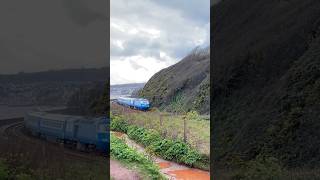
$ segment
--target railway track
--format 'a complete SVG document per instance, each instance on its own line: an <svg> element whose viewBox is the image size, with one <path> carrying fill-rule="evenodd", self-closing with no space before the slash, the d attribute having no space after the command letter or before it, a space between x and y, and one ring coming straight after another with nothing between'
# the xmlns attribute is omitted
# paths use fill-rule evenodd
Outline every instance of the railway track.
<svg viewBox="0 0 320 180"><path fill-rule="evenodd" d="M96 153L87 153L65 147L61 144L54 142L46 141L46 140L31 136L28 133L24 127L23 118L19 118L21 119L4 120L2 120L6 122L1 123L0 126L0 133L2 134L1 138L6 141L10 141L11 138L14 139L22 141L27 142L36 146L37 145L47 145L56 150L60 151L65 155L87 161L91 162L95 161L96 162L100 162L104 163L108 162L109 157L108 159L107 155L104 155ZM10 143L17 143L15 142L7 142Z"/></svg>

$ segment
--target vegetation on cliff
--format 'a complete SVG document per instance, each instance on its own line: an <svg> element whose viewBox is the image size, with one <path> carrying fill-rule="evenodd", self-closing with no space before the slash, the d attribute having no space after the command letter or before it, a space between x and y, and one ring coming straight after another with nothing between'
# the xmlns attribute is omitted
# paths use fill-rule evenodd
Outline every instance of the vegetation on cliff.
<svg viewBox="0 0 320 180"><path fill-rule="evenodd" d="M320 1L314 0L307 0L303 1L295 0L286 1L282 0L275 1L251 0L225 0L211 7L212 32L211 81L212 86L211 109L213 129L212 144L214 163L216 169L240 164L235 162L252 162L259 157L268 157L275 160L285 168L316 168L320 166L320 134L319 130L320 124L319 118L320 114L320 11Z"/></svg>
<svg viewBox="0 0 320 180"><path fill-rule="evenodd" d="M197 47L188 55L179 62L171 66L160 71L153 76L151 78L139 93L139 95L150 100L153 106L158 107L164 110L176 112L182 111L186 112L194 109L202 114L208 114L210 107L210 87L209 83L210 71L210 55L209 48L201 48ZM175 105L179 103L179 107Z"/></svg>

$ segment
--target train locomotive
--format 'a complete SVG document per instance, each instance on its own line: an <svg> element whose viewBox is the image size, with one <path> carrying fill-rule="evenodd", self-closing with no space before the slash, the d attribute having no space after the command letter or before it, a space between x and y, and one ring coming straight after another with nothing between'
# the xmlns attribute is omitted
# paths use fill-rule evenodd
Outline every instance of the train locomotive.
<svg viewBox="0 0 320 180"><path fill-rule="evenodd" d="M116 102L121 105L126 106L131 108L145 111L149 109L150 108L150 104L148 100L147 99L139 98L130 98L124 97L120 97L116 99Z"/></svg>
<svg viewBox="0 0 320 180"><path fill-rule="evenodd" d="M109 119L105 117L95 118L90 119L80 116L63 115L57 114L52 114L44 112L33 112L27 114L24 119L25 126L33 135L46 138L47 139L52 139L58 142L63 143L84 151L90 151L94 150L102 152L108 152L109 142L110 139L108 127L109 123Z"/></svg>

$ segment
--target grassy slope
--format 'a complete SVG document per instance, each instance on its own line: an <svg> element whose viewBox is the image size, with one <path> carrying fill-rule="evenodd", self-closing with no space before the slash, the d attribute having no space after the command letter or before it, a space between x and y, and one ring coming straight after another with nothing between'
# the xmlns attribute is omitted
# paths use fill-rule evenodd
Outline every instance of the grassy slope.
<svg viewBox="0 0 320 180"><path fill-rule="evenodd" d="M82 161L65 159L63 163L53 162L49 165L45 167L37 168L31 166L30 163L32 160L23 157L19 155L14 155L16 156L11 155L10 157L6 157L6 159L0 159L0 179L24 179L22 180L41 179L45 180L54 179L77 179L82 180L93 179L102 180L108 178L109 170L105 168L102 163L86 162ZM63 166L60 165L63 164Z"/></svg>
<svg viewBox="0 0 320 180"><path fill-rule="evenodd" d="M279 160L286 167L302 167L306 166L319 167L320 157L320 134L318 130L320 126L319 116L320 112L320 46L319 42L320 32L320 2L316 0L307 0L303 1L295 0L286 1L282 0L275 1L253 0L226 0L212 7L213 31L211 41L214 45L212 51L212 72L213 95L211 99L212 104L213 126L212 147L216 164L215 168L227 166L227 163L234 163L236 159L246 161L255 159L258 154L273 156Z"/></svg>
<svg viewBox="0 0 320 180"><path fill-rule="evenodd" d="M173 116L174 115L168 116L162 116L162 120L163 122L161 127L160 122L160 112L155 111L151 111L142 113L137 112L133 113L129 113L123 112L119 106L113 105L111 108L111 112L120 114L126 119L127 119L129 124L136 125L149 129L153 129L162 134L163 137L176 140L177 139L183 139L184 129L183 116L179 115ZM204 155L209 156L210 152L210 121L202 119L202 118L196 115L192 117L190 112L187 118L187 142Z"/></svg>
<svg viewBox="0 0 320 180"><path fill-rule="evenodd" d="M110 89L109 82L107 81L103 84L105 85L99 84L95 85L97 86L83 88L73 94L70 98L68 102L68 110L66 110L66 114L68 111L72 112L72 111L77 114L96 116L99 115L104 115L108 116L109 115L108 110L109 112L109 93Z"/></svg>
<svg viewBox="0 0 320 180"><path fill-rule="evenodd" d="M187 134L188 139L187 143L184 143L182 137L178 137L177 131L177 122L181 121L181 119L168 119L171 121L176 121L169 123L165 121L161 127L156 123L147 123L143 120L137 120L142 118L139 116L126 116L112 115L110 129L113 131L117 131L125 133L133 140L145 147L151 154L155 154L164 159L181 163L185 164L189 166L194 167L205 170L209 170L210 162L210 158L208 154L202 154L204 150L208 150L208 142L203 145L203 141L199 140L201 144L203 149L199 149L199 146L195 147L194 144L195 137L190 136L190 133ZM205 126L199 119L198 123L203 124L198 127ZM150 119L146 119L147 121L152 122ZM202 132L200 129L198 132ZM207 122L209 121L203 120ZM205 127L209 127L208 125Z"/></svg>
<svg viewBox="0 0 320 180"><path fill-rule="evenodd" d="M163 108L167 110L176 111L175 107L172 107L172 103L177 100L177 96L181 97L181 104L184 111L187 111L193 109L205 114L209 113L209 61L210 61L208 52L204 53L205 50L200 49L192 52L178 63L162 70L157 73L147 82L145 86L140 93L140 97L141 96L145 97L150 100L153 106L159 107Z"/></svg>

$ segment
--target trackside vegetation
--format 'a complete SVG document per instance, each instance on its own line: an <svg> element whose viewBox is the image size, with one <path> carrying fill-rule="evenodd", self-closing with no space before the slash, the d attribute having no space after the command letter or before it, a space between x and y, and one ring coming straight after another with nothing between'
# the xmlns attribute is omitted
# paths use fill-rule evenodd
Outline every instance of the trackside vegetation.
<svg viewBox="0 0 320 180"><path fill-rule="evenodd" d="M6 165L2 159L0 159L0 179L7 179L9 177L9 173L7 165Z"/></svg>
<svg viewBox="0 0 320 180"><path fill-rule="evenodd" d="M123 140L118 138L111 134L111 142L110 147L111 157L116 159L126 164L132 164L136 166L138 166L139 169L143 169L143 173L146 177L144 178L158 180L165 179L161 174L158 167L149 159L145 157L145 156L138 152L134 149L130 148Z"/></svg>
<svg viewBox="0 0 320 180"><path fill-rule="evenodd" d="M31 167L31 160L26 159L23 155L12 155L6 159L4 158L0 158L0 180L43 180L62 179L73 179L82 180L95 179L100 180L107 179L107 171L101 163L84 162L73 159L72 161L66 160L65 166L61 167L61 164L55 164L55 162L48 167L42 167L37 168Z"/></svg>
<svg viewBox="0 0 320 180"><path fill-rule="evenodd" d="M164 159L188 165L188 166L202 169L207 170L209 169L209 159L201 154L196 150L192 148L189 144L185 143L179 139L175 140L163 138L157 131L152 129L148 129L134 125L129 124L120 116L111 115L111 119L110 130L115 131L122 132L127 134L129 138L144 146L149 153L160 157Z"/></svg>
<svg viewBox="0 0 320 180"><path fill-rule="evenodd" d="M149 111L143 113L135 111L131 111L124 108L116 105L112 105L111 108L112 114L121 116L124 120L131 125L137 125L137 126L155 130L160 133L163 138L172 139L181 139L195 149L209 158L210 154L210 120L208 116L200 115L197 111L192 111L181 113L170 113L166 112L154 107ZM186 121L186 124L183 122Z"/></svg>

